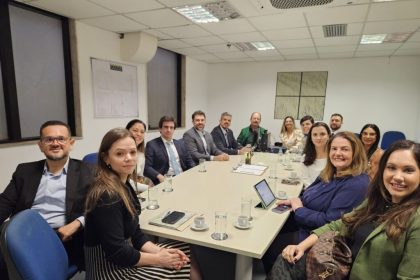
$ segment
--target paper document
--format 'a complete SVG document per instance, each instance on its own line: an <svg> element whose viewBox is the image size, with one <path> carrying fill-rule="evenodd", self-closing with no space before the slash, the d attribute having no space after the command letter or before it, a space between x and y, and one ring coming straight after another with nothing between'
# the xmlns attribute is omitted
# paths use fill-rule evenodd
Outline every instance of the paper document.
<svg viewBox="0 0 420 280"><path fill-rule="evenodd" d="M169 215L175 209L166 209L168 210L164 211L158 215L149 220L149 224L158 226L182 231L186 227L183 227L183 224L192 218L195 214L195 213L180 210L180 212L184 212L185 216L180 219L180 220L173 224L171 224L163 223L162 220L165 216Z"/></svg>
<svg viewBox="0 0 420 280"><path fill-rule="evenodd" d="M256 176L262 175L267 168L267 166L259 165L250 165L246 164L238 167L237 169L233 170L234 173L249 174L254 175L258 175Z"/></svg>

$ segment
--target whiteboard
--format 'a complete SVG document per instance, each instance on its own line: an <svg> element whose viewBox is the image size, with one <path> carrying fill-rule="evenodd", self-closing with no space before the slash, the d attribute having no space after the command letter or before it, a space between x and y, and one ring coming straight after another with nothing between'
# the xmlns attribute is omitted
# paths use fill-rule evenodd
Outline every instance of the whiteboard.
<svg viewBox="0 0 420 280"><path fill-rule="evenodd" d="M137 67L114 62L91 58L94 100L94 116L97 118L137 117L139 113L138 110L138 95L137 72Z"/></svg>

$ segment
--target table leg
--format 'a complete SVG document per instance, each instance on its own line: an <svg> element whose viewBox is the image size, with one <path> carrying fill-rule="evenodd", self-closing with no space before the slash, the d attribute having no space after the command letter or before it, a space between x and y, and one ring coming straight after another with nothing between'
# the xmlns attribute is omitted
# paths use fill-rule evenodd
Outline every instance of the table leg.
<svg viewBox="0 0 420 280"><path fill-rule="evenodd" d="M242 255L237 254L236 257L236 265L235 276L235 280L252 280L252 279L253 259L250 257Z"/></svg>

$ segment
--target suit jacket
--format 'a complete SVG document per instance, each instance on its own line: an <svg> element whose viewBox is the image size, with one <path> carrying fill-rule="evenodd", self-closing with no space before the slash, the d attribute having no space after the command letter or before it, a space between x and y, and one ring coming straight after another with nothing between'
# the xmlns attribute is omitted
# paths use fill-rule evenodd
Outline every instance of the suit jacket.
<svg viewBox="0 0 420 280"><path fill-rule="evenodd" d="M231 155L236 155L238 154L238 150L241 149L241 145L239 145L235 138L231 129L227 129L227 136L229 144L229 146L226 142L226 140L223 132L221 126L217 126L212 130L211 134L215 143L216 147L225 153Z"/></svg>
<svg viewBox="0 0 420 280"><path fill-rule="evenodd" d="M212 136L207 131L203 131L205 140L207 144L207 150L209 155L206 154L203 141L201 139L197 131L193 127L184 133L183 138L189 152L192 158L196 164L198 163L200 158L203 158L207 160L211 160L211 156L219 155L223 153L222 151L218 149L214 143Z"/></svg>
<svg viewBox="0 0 420 280"><path fill-rule="evenodd" d="M420 257L418 253L420 250L420 210L418 209L413 215L410 222L401 237L396 246L387 237L384 228L384 224L380 225L371 232L363 243L353 263L350 273L350 280L376 279L386 280L397 279L420 279ZM317 235L330 230L339 231L342 235L346 235L346 228L340 219L313 231Z"/></svg>
<svg viewBox="0 0 420 280"><path fill-rule="evenodd" d="M10 182L2 194L0 194L0 226L5 220L21 211L32 207L42 176L45 160L41 161L19 164L13 174ZM65 209L66 223L67 224L73 221L77 218L84 215L85 205L85 201L87 190L93 179L93 173L91 167L79 160L69 159L66 187ZM63 243L69 255L69 258L72 263L76 262L80 269L83 267L83 231L79 231L70 242Z"/></svg>
<svg viewBox="0 0 420 280"><path fill-rule="evenodd" d="M160 174L164 175L169 169L169 157L164 143L161 137L157 137L147 143L145 151L145 155L146 159L145 163L144 174L145 176L150 178L156 184L160 182L156 177ZM187 150L183 142L184 141L173 139L173 142L177 151L182 171L185 171L195 166L195 164Z"/></svg>

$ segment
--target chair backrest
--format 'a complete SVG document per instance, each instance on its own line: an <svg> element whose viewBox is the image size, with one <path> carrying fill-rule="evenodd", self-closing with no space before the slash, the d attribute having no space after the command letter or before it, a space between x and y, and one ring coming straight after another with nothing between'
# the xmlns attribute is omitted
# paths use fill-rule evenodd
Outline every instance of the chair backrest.
<svg viewBox="0 0 420 280"><path fill-rule="evenodd" d="M393 143L398 140L404 140L406 139L405 134L399 131L388 131L383 134L381 144L381 148L385 150Z"/></svg>
<svg viewBox="0 0 420 280"><path fill-rule="evenodd" d="M94 152L96 153L91 153L84 156L82 160L84 162L89 164L96 165L98 161L98 153Z"/></svg>
<svg viewBox="0 0 420 280"><path fill-rule="evenodd" d="M1 248L7 264L10 279L35 280L55 280L68 279L69 275L69 267L67 254L60 239L54 231L42 217L34 210L29 209L21 212L16 215L3 227L1 235Z"/></svg>

